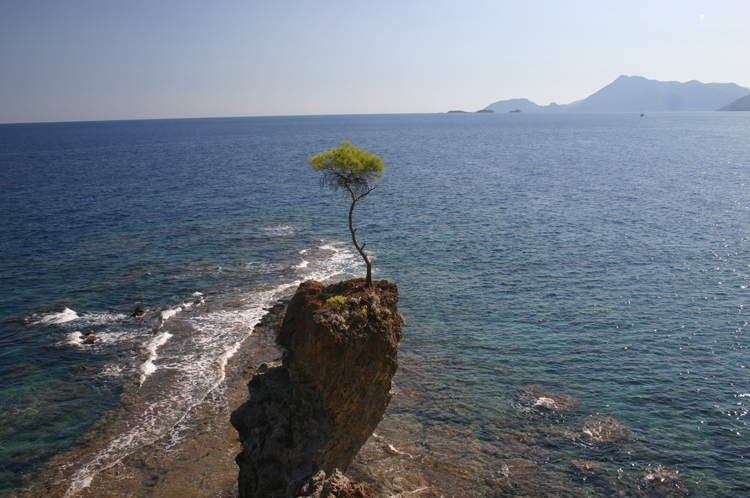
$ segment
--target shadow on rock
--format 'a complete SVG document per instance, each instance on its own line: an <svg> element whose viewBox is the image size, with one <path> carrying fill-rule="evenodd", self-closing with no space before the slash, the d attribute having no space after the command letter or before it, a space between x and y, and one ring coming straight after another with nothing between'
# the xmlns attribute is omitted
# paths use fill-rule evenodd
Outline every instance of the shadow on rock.
<svg viewBox="0 0 750 498"><path fill-rule="evenodd" d="M397 309L398 295L397 285L384 281L374 282L373 289L366 289L362 278L325 286L315 281L303 282L290 302L277 341L284 351L283 362L261 365L248 385L250 399L232 413L231 422L239 433L244 449L236 458L239 468L239 491L242 498L272 497L277 498L296 497L305 489L313 496L366 496L355 494L332 494L340 484L339 473L345 472L382 418L392 395L391 382L398 366L397 346L402 336L402 319ZM364 493L363 489L349 486L347 493Z"/></svg>

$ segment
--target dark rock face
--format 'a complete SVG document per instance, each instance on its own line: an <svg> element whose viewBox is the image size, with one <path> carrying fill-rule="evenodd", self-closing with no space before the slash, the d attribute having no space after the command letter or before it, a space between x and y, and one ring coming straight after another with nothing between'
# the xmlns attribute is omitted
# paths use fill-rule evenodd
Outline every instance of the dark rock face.
<svg viewBox="0 0 750 498"><path fill-rule="evenodd" d="M326 413L320 409L319 394L313 390L297 391L290 378L289 371L279 363L263 364L248 385L250 400L232 413L231 422L238 431L244 449L236 458L240 471L238 482L241 497L281 497L292 496L295 488L317 470L315 464L316 451L325 443L332 423Z"/></svg>
<svg viewBox="0 0 750 498"><path fill-rule="evenodd" d="M240 468L239 487L241 497L297 497L304 485L311 491L325 493L311 496L361 496L354 494L330 494L337 486L319 484L324 480L311 481L321 470L333 480L337 468L344 473L384 415L391 396L391 381L397 369L397 345L402 336L402 320L397 309L398 293L396 285L383 281L373 283L374 290L365 290L363 278L325 286L314 281L302 283L289 305L277 342L285 350L282 363L262 365L248 385L251 398L232 414L231 421L240 434L244 449L236 459ZM334 296L346 297L343 308L333 311L325 301Z"/></svg>

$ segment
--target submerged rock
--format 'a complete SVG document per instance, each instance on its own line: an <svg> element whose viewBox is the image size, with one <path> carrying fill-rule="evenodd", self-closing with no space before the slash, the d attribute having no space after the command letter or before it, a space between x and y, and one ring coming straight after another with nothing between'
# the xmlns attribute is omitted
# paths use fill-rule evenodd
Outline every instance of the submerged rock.
<svg viewBox="0 0 750 498"><path fill-rule="evenodd" d="M535 385L529 384L524 384L519 387L521 401L532 409L541 410L548 410L557 413L569 413L574 412L578 409L579 403L572 397L560 394L550 391L546 391Z"/></svg>
<svg viewBox="0 0 750 498"><path fill-rule="evenodd" d="M139 307L137 307L131 315L131 317L140 317L144 315L145 314L145 310L143 308Z"/></svg>
<svg viewBox="0 0 750 498"><path fill-rule="evenodd" d="M679 477L679 471L672 470L662 465L657 465L656 467L643 473L640 478L645 484L646 491L651 495L661 496L669 498L679 498L689 496L689 490L684 486Z"/></svg>
<svg viewBox="0 0 750 498"><path fill-rule="evenodd" d="M581 429L582 434L587 437L592 441L598 443L611 443L620 441L626 439L629 431L613 416L607 416L600 414L595 414L588 417L584 423Z"/></svg>
<svg viewBox="0 0 750 498"><path fill-rule="evenodd" d="M392 394L391 381L397 369L397 346L402 336L402 319L397 309L398 293L396 285L385 281L373 282L373 290L365 289L363 278L325 286L315 281L303 282L289 304L277 341L284 351L282 362L261 365L248 385L250 399L232 413L231 422L239 433L244 449L235 459L240 468L238 483L241 497L297 497L305 484L311 490L312 479L322 471L333 479L335 470L345 472L382 418ZM345 297L343 306L335 311L325 301L335 296ZM318 496L339 496L324 493L322 487Z"/></svg>

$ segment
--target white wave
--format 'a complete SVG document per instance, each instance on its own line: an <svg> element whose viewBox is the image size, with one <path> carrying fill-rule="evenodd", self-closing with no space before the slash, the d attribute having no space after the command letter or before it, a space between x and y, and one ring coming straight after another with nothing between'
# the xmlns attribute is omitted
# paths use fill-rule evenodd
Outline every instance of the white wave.
<svg viewBox="0 0 750 498"><path fill-rule="evenodd" d="M105 448L80 466L67 482L71 483L64 497L71 497L90 485L95 475L115 465L138 448L153 443L182 422L192 409L223 382L226 376L226 366L230 358L236 354L244 338L249 334L265 312L263 308L281 296L292 284L283 284L274 290L256 294L250 307L244 310L232 311L223 310L194 317L193 323L196 327L196 333L192 341L194 347L183 352L181 357L170 358L171 363L163 367L175 370L181 375L176 384L179 388L159 396L139 413L133 413L137 423L108 443ZM146 347L150 354L149 359L142 367L142 373L155 371L156 349L168 340L171 334L164 332L152 340ZM141 382L142 389L148 376L143 375ZM161 386L151 386L148 388L159 390Z"/></svg>
<svg viewBox="0 0 750 498"><path fill-rule="evenodd" d="M300 271L306 278L284 282L271 289L246 295L231 301L243 303L239 308L232 307L190 312L183 305L161 311L161 326L166 329L146 343L147 359L138 369L140 376L139 404L135 402L127 414L128 420L122 422L123 431L112 431L113 436L100 451L83 457L68 480L69 486L65 496L73 496L90 485L95 475L113 466L142 446L150 444L166 435L185 420L192 409L203 401L225 381L227 364L240 349L242 343L252 332L266 312L265 308L294 291L301 282L310 278L325 280L356 267L353 253L342 247L329 246L330 254L318 259L310 258L311 263ZM178 326L193 328L192 334L180 333L179 338L186 343L169 349L167 353L158 349L174 336L168 331L170 326L177 326L167 320L183 310L187 313ZM155 362L158 358L158 371L168 372L171 388L161 385L161 376L150 377L157 371ZM107 375L121 375L121 370L113 369L107 370ZM315 253L321 247L310 250Z"/></svg>
<svg viewBox="0 0 750 498"><path fill-rule="evenodd" d="M295 231L294 227L290 225L279 225L275 226L264 227L260 229L263 231L275 235L292 235Z"/></svg>
<svg viewBox="0 0 750 498"><path fill-rule="evenodd" d="M302 269L308 267L310 262L306 260L301 260L303 261L299 264L294 266L295 268Z"/></svg>
<svg viewBox="0 0 750 498"><path fill-rule="evenodd" d="M79 480L73 482L73 483L64 496L64 498L72 497L79 492L84 489L90 486L94 476L97 473L91 473L83 477Z"/></svg>
<svg viewBox="0 0 750 498"><path fill-rule="evenodd" d="M143 363L139 369L141 372L140 385L143 385L143 383L156 369L154 362L158 357L157 353L157 349L161 346L166 343L168 339L173 336L168 332L162 332L146 345L146 349L149 355L147 360Z"/></svg>
<svg viewBox="0 0 750 498"><path fill-rule="evenodd" d="M79 318L78 314L74 311L66 307L63 311L55 313L50 313L43 316L39 321L39 323L48 324L61 324L69 322L75 320Z"/></svg>
<svg viewBox="0 0 750 498"><path fill-rule="evenodd" d="M305 277L305 279L312 279L325 282L337 276L344 274L353 276L358 272L362 271L364 264L351 249L343 244L324 243L317 249L332 252L332 254L315 262L309 273Z"/></svg>
<svg viewBox="0 0 750 498"><path fill-rule="evenodd" d="M101 313L87 313L87 312L77 317L81 320L84 320L86 326L93 326L102 325L113 322L121 320L128 317L124 314L103 312Z"/></svg>
<svg viewBox="0 0 750 498"><path fill-rule="evenodd" d="M105 330L96 332L96 343L111 344L115 344L119 342L124 339L128 339L132 337L132 333L125 330L116 329L114 330L107 329Z"/></svg>
<svg viewBox="0 0 750 498"><path fill-rule="evenodd" d="M558 406L554 399L547 397L539 397L533 406L536 407L541 407L556 411L558 408Z"/></svg>
<svg viewBox="0 0 750 498"><path fill-rule="evenodd" d="M104 366L101 371L99 375L103 377L112 378L121 378L123 375L124 369L123 365L109 364Z"/></svg>
<svg viewBox="0 0 750 498"><path fill-rule="evenodd" d="M191 307L194 303L182 303L181 305L162 311L160 315L162 323L168 320L180 312L185 310Z"/></svg>
<svg viewBox="0 0 750 498"><path fill-rule="evenodd" d="M84 339L81 333L77 331L65 334L64 339L59 343L62 344L71 346L82 347L83 345L83 341Z"/></svg>
<svg viewBox="0 0 750 498"><path fill-rule="evenodd" d="M104 312L85 312L80 315L73 310L66 307L63 311L44 314L36 323L51 325L60 325L75 321L77 322L76 326L91 327L102 325L124 319L126 315L120 313Z"/></svg>
<svg viewBox="0 0 750 498"><path fill-rule="evenodd" d="M170 308L172 309L165 310L160 313L160 317L162 322L163 322L174 316L182 310L179 308Z"/></svg>
<svg viewBox="0 0 750 498"><path fill-rule="evenodd" d="M192 297L196 297L203 296L203 293L199 292L196 291L191 294Z"/></svg>

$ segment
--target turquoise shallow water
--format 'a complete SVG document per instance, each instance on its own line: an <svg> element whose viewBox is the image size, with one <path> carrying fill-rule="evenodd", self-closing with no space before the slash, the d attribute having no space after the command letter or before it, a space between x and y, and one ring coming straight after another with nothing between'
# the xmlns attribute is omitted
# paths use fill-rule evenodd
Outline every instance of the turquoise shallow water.
<svg viewBox="0 0 750 498"><path fill-rule="evenodd" d="M544 445L551 474L582 496L605 494L565 472L571 459L587 459L633 482L659 464L679 472L681 482L696 496L747 496L750 450L747 426L750 383L746 314L750 269L750 119L740 112L648 115L415 115L303 117L0 125L0 209L4 217L0 247L0 379L0 474L6 494L53 455L70 447L102 413L115 406L125 385L148 382L154 372L172 372L194 387L185 394L165 391L170 415L153 433L162 434L218 381L225 356L270 303L307 278L344 278L364 272L348 242L345 198L321 189L305 159L346 139L384 158L386 181L356 212L358 230L375 260L375 277L398 282L406 322L402 364L417 356L430 362L429 406L410 408L423 424L444 423L467 430L484 442L508 433L540 432L550 417L529 409L519 398L519 385L530 384L577 399L581 408L566 421L573 432L591 412L615 416L629 432L627 441L602 447L565 437ZM81 344L80 333L91 330L101 339L92 347ZM148 310L144 321L128 318L137 305ZM502 475L502 460L488 462Z"/></svg>

